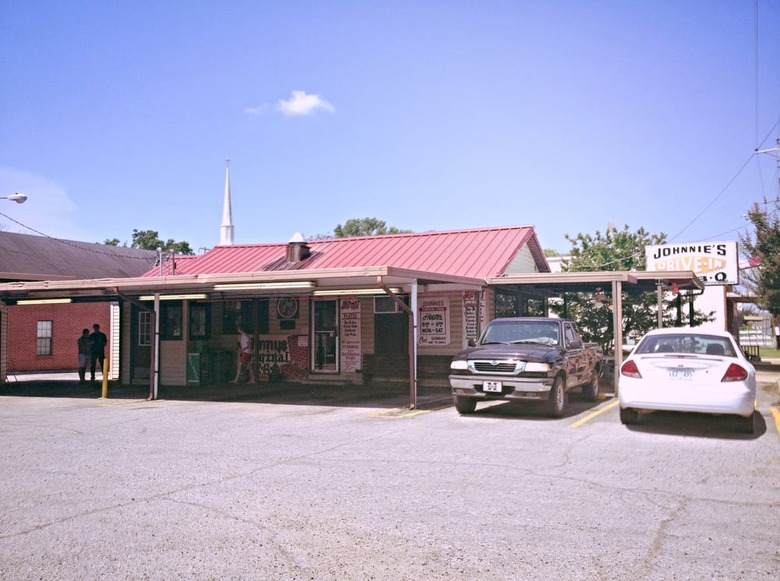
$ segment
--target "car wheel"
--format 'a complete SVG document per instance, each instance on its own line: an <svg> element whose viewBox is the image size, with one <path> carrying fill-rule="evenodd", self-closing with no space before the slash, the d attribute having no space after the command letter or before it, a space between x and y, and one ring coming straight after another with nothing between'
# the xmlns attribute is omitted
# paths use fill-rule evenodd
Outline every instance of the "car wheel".
<svg viewBox="0 0 780 581"><path fill-rule="evenodd" d="M749 417L737 416L739 432L743 433L752 434L754 433L754 420L752 413Z"/></svg>
<svg viewBox="0 0 780 581"><path fill-rule="evenodd" d="M454 400L456 409L460 414L471 414L476 410L477 400L473 398L461 397L455 396Z"/></svg>
<svg viewBox="0 0 780 581"><path fill-rule="evenodd" d="M624 408L620 407L620 420L622 424L627 425L632 425L638 423L638 413L636 410L629 408Z"/></svg>
<svg viewBox="0 0 780 581"><path fill-rule="evenodd" d="M546 410L548 415L552 417L562 417L566 403L566 394L561 376L555 378L546 403Z"/></svg>
<svg viewBox="0 0 780 581"><path fill-rule="evenodd" d="M586 401L593 402L597 401L599 396L600 389L599 380L599 374L595 371L592 380L587 384L582 386L582 392L584 397Z"/></svg>

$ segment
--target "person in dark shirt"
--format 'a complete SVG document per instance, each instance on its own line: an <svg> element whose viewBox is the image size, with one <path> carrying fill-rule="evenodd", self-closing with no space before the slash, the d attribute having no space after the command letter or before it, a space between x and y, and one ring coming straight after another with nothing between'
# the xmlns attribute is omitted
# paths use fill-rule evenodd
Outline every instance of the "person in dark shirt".
<svg viewBox="0 0 780 581"><path fill-rule="evenodd" d="M78 370L80 383L85 383L86 369L90 362L91 354L90 349L89 330L85 328L77 341L78 351Z"/></svg>
<svg viewBox="0 0 780 581"><path fill-rule="evenodd" d="M90 362L91 381L95 381L95 374L97 362L100 364L101 373L102 373L105 356L105 348L107 344L107 336L100 329L100 325L96 323L93 326L93 332L89 334L90 350Z"/></svg>

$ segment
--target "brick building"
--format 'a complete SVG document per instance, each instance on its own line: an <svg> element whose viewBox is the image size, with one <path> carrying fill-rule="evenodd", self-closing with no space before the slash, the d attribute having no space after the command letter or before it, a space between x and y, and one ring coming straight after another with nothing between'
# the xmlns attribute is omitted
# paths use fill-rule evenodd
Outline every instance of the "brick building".
<svg viewBox="0 0 780 581"><path fill-rule="evenodd" d="M0 351L5 351L8 373L71 370L77 367L76 341L83 328L91 328L97 322L109 337L108 353L118 352L118 341L112 341L112 329L118 336L117 303L102 302L21 304L11 309L0 309L0 322L7 330L7 340L0 345ZM0 283L18 283L34 281L58 281L134 277L149 271L158 256L152 251L5 232L0 232Z"/></svg>

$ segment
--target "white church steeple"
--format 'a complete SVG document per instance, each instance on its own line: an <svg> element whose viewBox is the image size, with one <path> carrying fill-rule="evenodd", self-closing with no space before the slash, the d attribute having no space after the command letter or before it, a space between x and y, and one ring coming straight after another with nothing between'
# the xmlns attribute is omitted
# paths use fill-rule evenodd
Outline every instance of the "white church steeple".
<svg viewBox="0 0 780 581"><path fill-rule="evenodd" d="M230 158L225 159L227 165L226 170L226 178L224 196L224 201L222 223L220 227L220 245L232 245L234 241L234 227L232 221L231 196L230 187L229 167Z"/></svg>

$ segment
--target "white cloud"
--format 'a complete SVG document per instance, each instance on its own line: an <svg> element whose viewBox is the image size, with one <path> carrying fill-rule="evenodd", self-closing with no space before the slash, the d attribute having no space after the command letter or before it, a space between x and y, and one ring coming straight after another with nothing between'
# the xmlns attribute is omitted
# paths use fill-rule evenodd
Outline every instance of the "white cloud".
<svg viewBox="0 0 780 581"><path fill-rule="evenodd" d="M267 104L260 104L253 107L249 107L245 108L244 112L249 115L259 116L263 114L267 108Z"/></svg>
<svg viewBox="0 0 780 581"><path fill-rule="evenodd" d="M330 103L315 94L308 94L304 91L298 90L293 90L290 98L286 100L279 100L277 108L280 112L286 116L307 116L312 114L318 110L324 110L332 113L336 110Z"/></svg>

